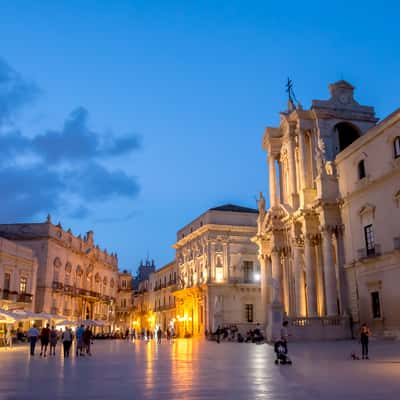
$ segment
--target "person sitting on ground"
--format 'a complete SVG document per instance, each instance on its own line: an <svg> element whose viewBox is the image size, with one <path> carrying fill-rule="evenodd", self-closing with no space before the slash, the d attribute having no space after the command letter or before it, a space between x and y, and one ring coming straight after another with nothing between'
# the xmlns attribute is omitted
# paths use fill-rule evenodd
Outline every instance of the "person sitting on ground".
<svg viewBox="0 0 400 400"><path fill-rule="evenodd" d="M238 333L237 334L237 341L238 343L242 343L244 342L244 338L240 332Z"/></svg>

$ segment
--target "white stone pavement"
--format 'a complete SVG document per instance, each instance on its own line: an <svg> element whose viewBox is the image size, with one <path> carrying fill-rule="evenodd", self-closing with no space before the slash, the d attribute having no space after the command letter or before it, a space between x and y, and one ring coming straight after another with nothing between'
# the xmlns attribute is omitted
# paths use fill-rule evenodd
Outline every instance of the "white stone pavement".
<svg viewBox="0 0 400 400"><path fill-rule="evenodd" d="M44 359L37 356L30 358L26 347L10 351L0 350L0 399L14 400L79 399L148 399L155 400L186 399L230 399L271 399L275 400L292 399L300 400L325 399L398 400L400 391L400 342L372 342L370 351L371 361L349 361L349 353L360 348L356 342L300 343L290 344L290 352L295 364L291 366L275 366L272 346L263 345L207 342L203 340L187 340L181 339L172 344L165 343L158 345L152 343L116 341L96 341L93 347L94 357L63 359L58 351L57 356Z"/></svg>

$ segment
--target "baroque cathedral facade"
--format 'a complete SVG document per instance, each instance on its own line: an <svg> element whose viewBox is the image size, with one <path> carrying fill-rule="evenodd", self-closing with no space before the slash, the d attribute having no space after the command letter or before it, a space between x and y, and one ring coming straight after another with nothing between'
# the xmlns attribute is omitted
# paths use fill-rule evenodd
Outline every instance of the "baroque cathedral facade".
<svg viewBox="0 0 400 400"><path fill-rule="evenodd" d="M372 224L360 226L360 235L350 228L359 222L359 216L350 216L345 209L355 200L350 194L357 191L361 184L368 195L377 190L368 181L363 158L363 148L355 148L365 135L366 140L378 130L385 131L379 123L373 107L361 105L354 99L354 87L344 80L329 85L331 97L327 100L313 100L311 109L304 109L290 98L288 111L280 113L280 126L266 128L263 138L263 148L268 154L270 208L265 211L265 201L261 193L259 203L258 233L253 239L258 245L262 276L262 301L267 328L267 333L270 338L278 336L282 319L289 319L296 336L300 338L310 338L347 337L350 333L350 326L361 318L369 320L371 315L369 305L364 306L366 312L360 316L360 301L370 302L370 297L357 298L360 276L357 271L357 262L365 270L362 260L369 258L374 265L379 255L375 245L367 242L375 240ZM388 158L392 159L398 137L393 133L387 140ZM341 159L345 153L357 160L345 167ZM384 161L385 154L376 155L371 148L370 158L379 157ZM361 246L359 254L351 255L353 246ZM395 165L391 175L399 178L399 168ZM395 178L388 189L395 193ZM393 204L392 196L388 194L395 213L400 214ZM396 244L386 250L396 252ZM363 204L355 213L363 213ZM393 227L393 236L395 240L397 227ZM398 259L392 262L400 269ZM351 169L357 170L357 176L353 176ZM381 169L378 161L376 169ZM382 282L382 277L374 280Z"/></svg>

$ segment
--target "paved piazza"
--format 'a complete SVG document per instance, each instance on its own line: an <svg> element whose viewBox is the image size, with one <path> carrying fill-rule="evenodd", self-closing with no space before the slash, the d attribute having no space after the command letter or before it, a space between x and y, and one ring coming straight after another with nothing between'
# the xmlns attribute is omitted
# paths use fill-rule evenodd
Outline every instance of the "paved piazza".
<svg viewBox="0 0 400 400"><path fill-rule="evenodd" d="M26 400L61 399L186 399L294 399L298 400L307 399L398 399L400 388L400 346L398 342L372 342L370 351L372 359L368 361L352 361L347 358L352 350L358 349L357 342L301 343L290 345L294 366L275 366L272 346L264 345L225 343L218 344L201 340L189 340L181 339L171 345L140 342L133 343L122 341L96 341L93 347L94 356L76 360L75 357L65 360L58 353L57 357L42 359L37 355L33 358L29 358L27 348L18 348L11 351L0 349L0 399L22 399Z"/></svg>

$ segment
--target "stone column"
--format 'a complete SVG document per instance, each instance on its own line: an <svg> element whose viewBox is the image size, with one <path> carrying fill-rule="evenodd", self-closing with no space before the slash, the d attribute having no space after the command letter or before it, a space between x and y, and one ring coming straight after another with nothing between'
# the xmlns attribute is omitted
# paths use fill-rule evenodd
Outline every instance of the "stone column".
<svg viewBox="0 0 400 400"><path fill-rule="evenodd" d="M268 156L269 168L269 185L270 203L270 207L274 207L278 205L277 193L276 176L275 162L275 158L270 152Z"/></svg>
<svg viewBox="0 0 400 400"><path fill-rule="evenodd" d="M308 233L305 239L304 247L305 265L306 274L307 296L307 309L308 317L315 317L317 313L316 312L316 293L315 284L314 267L313 248L311 243L312 239Z"/></svg>
<svg viewBox="0 0 400 400"><path fill-rule="evenodd" d="M305 286L303 270L303 265L300 247L294 245L293 250L293 258L294 270L295 282L296 312L296 316L301 317L306 317L305 290Z"/></svg>
<svg viewBox="0 0 400 400"><path fill-rule="evenodd" d="M346 278L346 274L344 268L345 261L344 244L344 236L343 234L344 226L340 226L337 230L336 235L337 258L338 274L337 272L338 284L339 297L340 311L341 315L344 315L348 313L349 302L347 289Z"/></svg>
<svg viewBox="0 0 400 400"><path fill-rule="evenodd" d="M267 323L268 301L268 274L267 267L268 269L267 256L265 255L259 255L260 268L261 276L261 313L263 317L262 323Z"/></svg>
<svg viewBox="0 0 400 400"><path fill-rule="evenodd" d="M306 173L307 169L306 148L305 135L304 131L300 130L298 131L299 145L299 155L300 173L301 189L306 189L307 187L307 178Z"/></svg>
<svg viewBox="0 0 400 400"><path fill-rule="evenodd" d="M273 249L271 252L271 267L272 277L271 275L272 280L271 284L272 288L272 302L282 304L281 287L281 265L279 251Z"/></svg>
<svg viewBox="0 0 400 400"><path fill-rule="evenodd" d="M289 268L288 261L288 257L286 254L282 256L281 264L282 264L282 300L284 307L284 311L286 312L286 316L291 314L290 301L290 290L288 268Z"/></svg>
<svg viewBox="0 0 400 400"><path fill-rule="evenodd" d="M295 151L294 140L293 135L290 134L289 138L288 147L288 155L289 177L290 191L291 197L291 201L292 207L296 209L298 206L298 192L297 187L296 170L295 155Z"/></svg>
<svg viewBox="0 0 400 400"><path fill-rule="evenodd" d="M337 315L337 291L336 274L333 256L332 241L332 229L326 226L322 228L323 255L324 273L325 292L326 308L326 312L328 316L333 316Z"/></svg>

